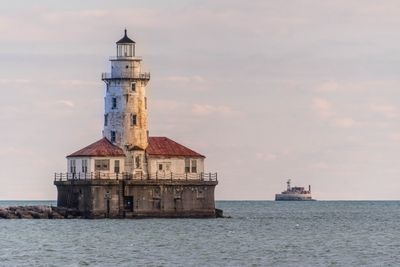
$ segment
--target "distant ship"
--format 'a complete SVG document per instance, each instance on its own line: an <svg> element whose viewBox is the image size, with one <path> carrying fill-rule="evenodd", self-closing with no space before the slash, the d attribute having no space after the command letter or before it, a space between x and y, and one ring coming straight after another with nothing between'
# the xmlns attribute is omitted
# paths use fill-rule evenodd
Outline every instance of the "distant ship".
<svg viewBox="0 0 400 267"><path fill-rule="evenodd" d="M311 186L309 185L308 191L303 188L305 187L291 187L291 181L290 178L287 182L287 190L282 192L281 194L276 194L275 197L275 201L313 201L311 194Z"/></svg>

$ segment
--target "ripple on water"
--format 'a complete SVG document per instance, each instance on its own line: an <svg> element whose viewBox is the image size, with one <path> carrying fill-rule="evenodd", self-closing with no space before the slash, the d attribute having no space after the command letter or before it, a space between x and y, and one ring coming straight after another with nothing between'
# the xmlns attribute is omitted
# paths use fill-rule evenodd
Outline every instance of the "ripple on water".
<svg viewBox="0 0 400 267"><path fill-rule="evenodd" d="M234 218L228 219L156 219L134 220L0 220L0 266L132 266L136 265L157 266L286 266L368 266L396 265L400 260L398 253L400 246L398 240L400 212L400 202L307 202L237 201L231 202L223 201L216 203L218 207L224 209L224 213ZM33 204L26 201L27 206Z"/></svg>

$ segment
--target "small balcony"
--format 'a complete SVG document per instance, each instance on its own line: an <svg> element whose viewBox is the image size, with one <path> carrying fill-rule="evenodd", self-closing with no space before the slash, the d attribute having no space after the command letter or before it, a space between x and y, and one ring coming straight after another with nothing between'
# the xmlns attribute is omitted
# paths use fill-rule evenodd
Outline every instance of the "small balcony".
<svg viewBox="0 0 400 267"><path fill-rule="evenodd" d="M137 74L129 72L123 72L117 75L110 73L102 73L102 79L103 81L114 80L123 79L142 80L146 80L146 81L150 80L150 74L149 72L139 73Z"/></svg>

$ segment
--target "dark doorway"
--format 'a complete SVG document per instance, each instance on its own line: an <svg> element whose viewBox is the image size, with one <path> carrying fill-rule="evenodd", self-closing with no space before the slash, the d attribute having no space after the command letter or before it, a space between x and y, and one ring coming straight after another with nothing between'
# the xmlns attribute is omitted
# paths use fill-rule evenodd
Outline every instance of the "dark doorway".
<svg viewBox="0 0 400 267"><path fill-rule="evenodd" d="M125 196L124 199L124 210L129 212L133 212L134 201L133 196Z"/></svg>
<svg viewBox="0 0 400 267"><path fill-rule="evenodd" d="M107 212L106 217L109 218L110 210L110 201L111 200L107 199Z"/></svg>

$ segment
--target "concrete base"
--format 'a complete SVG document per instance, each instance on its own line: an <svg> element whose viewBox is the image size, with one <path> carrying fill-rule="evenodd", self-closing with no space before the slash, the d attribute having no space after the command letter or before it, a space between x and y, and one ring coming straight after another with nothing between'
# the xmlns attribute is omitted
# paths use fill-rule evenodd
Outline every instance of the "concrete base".
<svg viewBox="0 0 400 267"><path fill-rule="evenodd" d="M214 190L218 182L214 181L188 180L113 180L100 179L96 180L79 180L55 181L54 183L57 187L58 193L57 206L78 210L83 217L88 218L144 218L148 217L187 218L205 218L216 217L215 211Z"/></svg>

